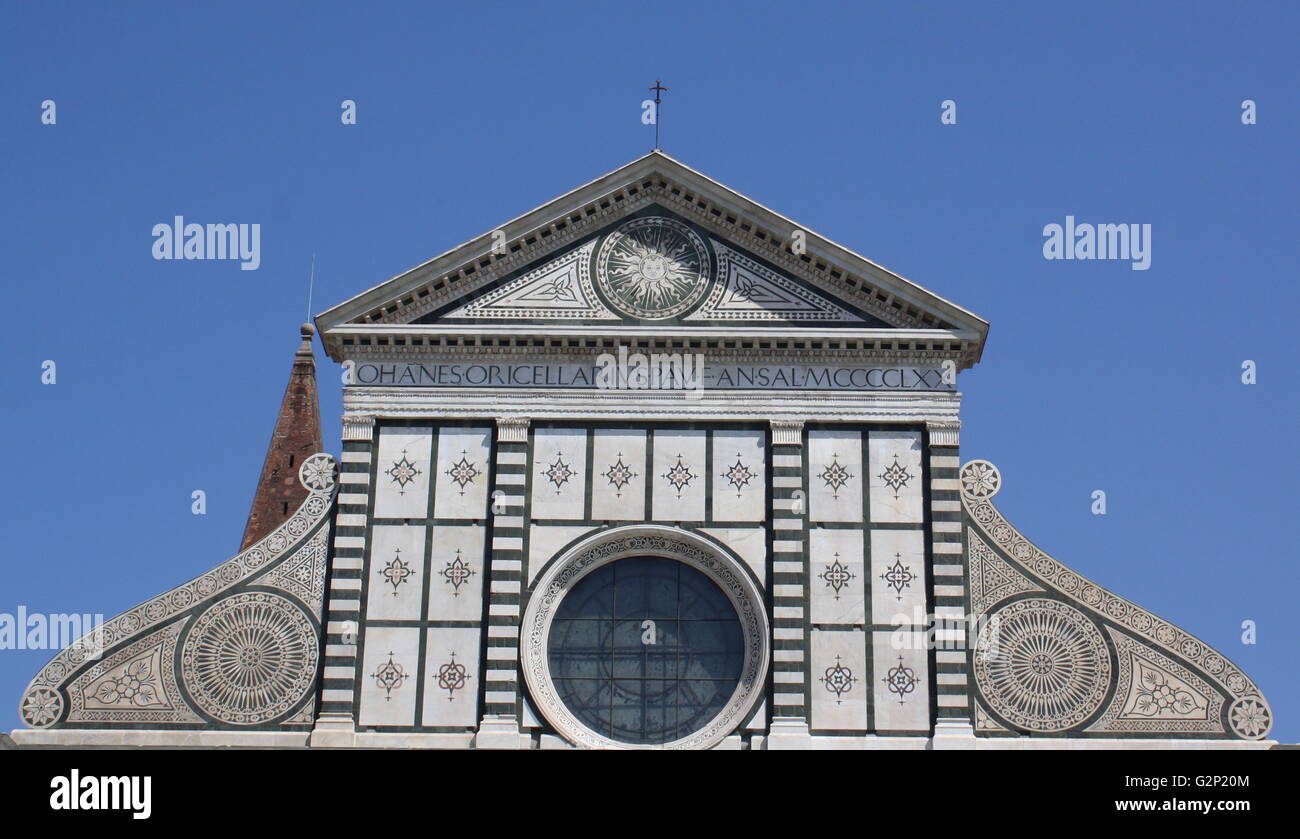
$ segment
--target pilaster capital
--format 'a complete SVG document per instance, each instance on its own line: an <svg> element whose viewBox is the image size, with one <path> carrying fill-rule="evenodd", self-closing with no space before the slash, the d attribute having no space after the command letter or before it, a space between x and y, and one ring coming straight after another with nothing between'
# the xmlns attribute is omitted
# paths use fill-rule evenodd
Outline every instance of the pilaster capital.
<svg viewBox="0 0 1300 839"><path fill-rule="evenodd" d="M365 414L345 413L342 418L342 440L347 441L369 441L373 439L375 420L373 415Z"/></svg>
<svg viewBox="0 0 1300 839"><path fill-rule="evenodd" d="M498 442L527 442L530 419L526 417L499 417L496 421Z"/></svg>
<svg viewBox="0 0 1300 839"><path fill-rule="evenodd" d="M770 423L773 445L802 445L802 433L805 421L801 419L771 419Z"/></svg>
<svg viewBox="0 0 1300 839"><path fill-rule="evenodd" d="M960 422L946 421L926 421L931 446L958 446L960 437Z"/></svg>

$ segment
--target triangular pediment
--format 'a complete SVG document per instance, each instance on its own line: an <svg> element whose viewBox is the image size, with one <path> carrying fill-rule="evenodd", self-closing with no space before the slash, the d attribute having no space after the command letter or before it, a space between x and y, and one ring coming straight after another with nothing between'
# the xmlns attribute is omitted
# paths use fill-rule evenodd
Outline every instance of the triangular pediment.
<svg viewBox="0 0 1300 839"><path fill-rule="evenodd" d="M326 311L316 319L332 355L331 329L363 326L466 327L472 324L526 326L674 327L677 335L697 327L759 333L766 328L865 331L898 330L960 340L967 363L977 360L989 325L973 314L655 151Z"/></svg>
<svg viewBox="0 0 1300 839"><path fill-rule="evenodd" d="M678 324L801 324L886 329L892 324L860 311L857 307L786 272L654 203L593 233L561 253L544 258L538 266L527 266L413 321L422 324L488 321L589 323Z"/></svg>

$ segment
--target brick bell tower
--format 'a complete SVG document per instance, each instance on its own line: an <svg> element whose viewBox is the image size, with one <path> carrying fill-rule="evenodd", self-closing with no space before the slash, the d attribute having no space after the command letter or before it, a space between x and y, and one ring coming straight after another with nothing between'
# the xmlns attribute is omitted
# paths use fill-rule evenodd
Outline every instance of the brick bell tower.
<svg viewBox="0 0 1300 839"><path fill-rule="evenodd" d="M300 327L301 343L295 354L291 371L243 536L241 551L263 538L287 519L307 497L308 492L298 480L298 470L303 460L313 454L323 450L312 338L316 330L310 323Z"/></svg>

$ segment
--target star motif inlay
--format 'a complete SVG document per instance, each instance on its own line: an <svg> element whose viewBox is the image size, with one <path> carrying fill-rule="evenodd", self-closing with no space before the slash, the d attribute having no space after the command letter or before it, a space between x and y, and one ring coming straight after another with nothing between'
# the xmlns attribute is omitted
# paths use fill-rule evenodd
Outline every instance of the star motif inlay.
<svg viewBox="0 0 1300 839"><path fill-rule="evenodd" d="M755 477L755 473L751 470L743 463L741 455L738 452L736 463L731 466L722 475L733 488L737 490L737 498L741 497L739 490L743 489Z"/></svg>
<svg viewBox="0 0 1300 839"><path fill-rule="evenodd" d="M695 476L687 465L683 463L683 455L677 454L677 463L662 476L674 487L680 498L681 490L688 486L690 482Z"/></svg>
<svg viewBox="0 0 1300 839"><path fill-rule="evenodd" d="M453 586L453 595L458 597L460 586L468 581L474 572L466 562L460 556L461 550L457 549L455 559L447 562L441 574L445 579L447 583Z"/></svg>
<svg viewBox="0 0 1300 839"><path fill-rule="evenodd" d="M396 556L383 568L379 572L393 588L393 596L397 596L400 585L415 573L407 563L400 558L400 549L395 549Z"/></svg>
<svg viewBox="0 0 1300 839"><path fill-rule="evenodd" d="M896 600L901 601L901 593L903 589L909 587L915 576L901 561L901 554L896 553L896 559L894 564L888 568L880 577L896 590Z"/></svg>
<svg viewBox="0 0 1300 839"><path fill-rule="evenodd" d="M604 474L610 486L615 487L617 496L621 498L621 490L627 486L637 475L622 459L621 453L619 453L617 462L611 465Z"/></svg>
<svg viewBox="0 0 1300 839"><path fill-rule="evenodd" d="M564 461L561 453L557 453L554 460L542 473L555 488L558 495L563 485L571 479L576 473Z"/></svg>
<svg viewBox="0 0 1300 839"><path fill-rule="evenodd" d="M913 476L898 461L898 455L895 454L893 463L879 475L882 481L894 491L895 499L899 498L898 491L907 485Z"/></svg>
<svg viewBox="0 0 1300 839"><path fill-rule="evenodd" d="M833 498L838 498L838 491L846 486L849 480L854 477L850 471L838 463L838 455L833 453L831 464L827 466L819 476L827 488L832 490Z"/></svg>
<svg viewBox="0 0 1300 839"><path fill-rule="evenodd" d="M461 459L450 467L445 473L459 488L459 494L464 496L464 488L475 480L481 473L477 468L467 457L467 452L463 451Z"/></svg>
<svg viewBox="0 0 1300 839"><path fill-rule="evenodd" d="M407 451L403 449L401 459L394 462L391 468L385 471L393 481L399 485L399 494L403 494L406 487L409 483L413 483L416 478L422 472L407 458Z"/></svg>

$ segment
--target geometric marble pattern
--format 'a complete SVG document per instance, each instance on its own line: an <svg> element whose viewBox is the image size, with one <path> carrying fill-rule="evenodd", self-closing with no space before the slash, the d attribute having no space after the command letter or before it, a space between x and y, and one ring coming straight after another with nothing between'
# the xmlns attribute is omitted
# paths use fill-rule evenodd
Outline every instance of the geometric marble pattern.
<svg viewBox="0 0 1300 839"><path fill-rule="evenodd" d="M872 622L876 624L926 624L925 549L924 530L872 529L871 535Z"/></svg>
<svg viewBox="0 0 1300 839"><path fill-rule="evenodd" d="M865 623L865 579L862 532L857 529L818 529L809 530L809 553L811 560L810 617L814 625L834 624L859 625Z"/></svg>
<svg viewBox="0 0 1300 839"><path fill-rule="evenodd" d="M72 701L68 722L116 722L139 721L184 723L203 721L182 698L176 682L176 671L173 664L177 641L189 618L185 617L143 637L99 662L72 682L67 689Z"/></svg>
<svg viewBox="0 0 1300 839"><path fill-rule="evenodd" d="M323 605L324 595L324 582L329 529L322 528L289 558L255 580L258 584L279 589L295 596L308 606L313 613L319 613Z"/></svg>
<svg viewBox="0 0 1300 839"><path fill-rule="evenodd" d="M493 433L491 427L475 427L461 428L443 425L438 431L438 456L435 479L434 518L481 519L486 515L490 447ZM421 512L417 517L424 518L427 514ZM375 517L381 517L377 508Z"/></svg>
<svg viewBox="0 0 1300 839"><path fill-rule="evenodd" d="M426 584L425 575L425 528L422 524L417 526L403 525L375 525L371 531L371 572L367 588L366 616L368 620L414 620L419 618Z"/></svg>
<svg viewBox="0 0 1300 839"><path fill-rule="evenodd" d="M861 323L862 319L822 296L788 279L716 240L710 240L718 257L720 278L703 304L684 320L719 321L805 321Z"/></svg>
<svg viewBox="0 0 1300 839"><path fill-rule="evenodd" d="M1016 727L1037 732L1063 731L1081 724L1099 708L1110 686L1111 657L1100 631L1085 615L1064 602L1042 598L1018 600L998 609L980 632L975 655L975 678L981 694L995 713Z"/></svg>
<svg viewBox="0 0 1300 839"><path fill-rule="evenodd" d="M869 436L869 455L871 466L868 476L870 512L871 520L876 523L919 523L923 521L923 489L921 483L921 434L916 431L872 431Z"/></svg>
<svg viewBox="0 0 1300 839"><path fill-rule="evenodd" d="M581 519L585 518L587 437L586 429L541 427L534 430L532 456L534 474L532 478L531 516L535 519Z"/></svg>
<svg viewBox="0 0 1300 839"><path fill-rule="evenodd" d="M430 465L431 427L386 426L380 430L375 499L375 516L381 518L426 518L427 512Z"/></svg>
<svg viewBox="0 0 1300 839"><path fill-rule="evenodd" d="M712 432L712 451L714 468L711 516L714 521L762 521L765 517L766 505L765 476L765 432L761 430L718 429Z"/></svg>
<svg viewBox="0 0 1300 839"><path fill-rule="evenodd" d="M435 526L432 530L431 565L432 571L429 583L427 619L432 620L447 620L477 621L482 619L486 530L483 526Z"/></svg>
<svg viewBox="0 0 1300 839"><path fill-rule="evenodd" d="M367 626L365 636L365 653L362 663L360 701L358 724L365 726L410 726L415 724L417 685L415 678L419 668L420 629L411 627Z"/></svg>
<svg viewBox="0 0 1300 839"><path fill-rule="evenodd" d="M1086 579L1038 548L1005 519L991 501L1004 485L999 471L989 461L975 460L961 466L959 483L972 559L987 565L1005 565L1001 557L1010 557L1019 567L1019 573L1009 578L1005 571L990 576L987 570L978 577L972 564L972 596L979 578L989 582L980 596L986 606L994 599L1006 598L1006 591L997 581L1026 579L1067 600L1078 615L1089 614L1088 625L1095 626L1094 621L1120 628L1142 643L1148 665L1166 672L1163 684L1152 684L1151 697L1142 694L1142 671L1130 656L1119 656L1114 680L1124 679L1122 698L1117 698L1097 722L1109 731L1127 730L1153 733L1204 734L1214 721L1183 718L1153 718L1137 712L1178 693L1170 674L1189 687L1197 682L1177 674L1181 672L1162 663L1175 661L1203 683L1215 686L1215 691L1187 691L1212 703L1216 691L1232 702L1225 713L1232 735L1245 740L1265 737L1272 722L1269 706L1251 680L1223 656L1187 632ZM1014 682L1003 680L1001 699L989 695L989 672L976 649L976 684L993 711L1018 727L1034 730L1062 730L1084 722L1101 699L1088 690L1071 713L1012 713L1023 718L1022 722L1007 717L997 702L1017 702ZM1111 681L1109 654L1092 656L1092 662L1107 674L1102 686L1103 693ZM995 616L1026 601L1005 601L994 612ZM1154 671L1147 675L1148 682L1160 682ZM1185 699L1175 706L1188 707ZM987 561L996 555L997 563Z"/></svg>
<svg viewBox="0 0 1300 839"><path fill-rule="evenodd" d="M471 728L478 723L479 665L479 628L429 628L427 632L423 692L422 724L426 726L446 726Z"/></svg>
<svg viewBox="0 0 1300 839"><path fill-rule="evenodd" d="M967 531L967 536L970 571L970 590L972 613L977 616L985 614L990 607L1012 595L1027 592L1042 591L1041 587L1036 586L1001 560L973 529Z"/></svg>
<svg viewBox="0 0 1300 839"><path fill-rule="evenodd" d="M817 730L864 731L868 729L868 701L871 691L866 665L866 637L862 631L832 631L814 630L811 634L812 687L811 726Z"/></svg>
<svg viewBox="0 0 1300 839"><path fill-rule="evenodd" d="M646 456L647 432L642 430L599 428L593 430L592 469L592 518L597 520L638 521L645 519Z"/></svg>
<svg viewBox="0 0 1300 839"><path fill-rule="evenodd" d="M319 652L317 632L310 618L297 606L280 595L255 591L232 595L203 610L187 631L181 654L181 681L200 709L217 720L236 725L252 725L268 722L285 714L307 695L314 683Z"/></svg>
<svg viewBox="0 0 1300 839"><path fill-rule="evenodd" d="M694 429L655 429L652 434L653 454L653 516L658 521L700 521L704 519L706 488L710 477L706 474L705 449L705 431Z"/></svg>
<svg viewBox="0 0 1300 839"><path fill-rule="evenodd" d="M1224 730L1221 718L1224 695L1187 668L1156 650L1111 627L1105 627L1116 649L1119 665L1115 696L1106 710L1087 731L1120 733L1139 732L1160 732L1165 733L1193 731L1208 734L1221 734Z"/></svg>
<svg viewBox="0 0 1300 839"><path fill-rule="evenodd" d="M65 710L77 714L77 720L69 719L65 723L95 722L134 725L145 722L163 725L190 722L193 712L171 700L176 710L161 713L140 706L101 712L86 709L82 690L70 690L73 680L80 684L85 671L103 674L105 662L122 663L121 656L138 654L143 642L154 628L168 624L179 632L178 620L187 622L186 612L220 601L223 594L265 570L276 568L280 563L295 562L309 554L319 559L319 552L303 543L310 532L312 545L322 532L328 537L329 523L312 533L331 512L336 483L328 454L310 457L303 465L311 464L310 473L301 473L298 478L310 494L287 520L245 550L202 575L145 602L95 628L92 632L60 650L35 676L19 703L22 722L33 728L44 728L58 723ZM179 677L169 656L158 659L162 674L161 691L168 697L181 695L170 687ZM71 702L65 702L63 691L69 690Z"/></svg>
<svg viewBox="0 0 1300 839"><path fill-rule="evenodd" d="M900 629L893 631L877 631L873 633L873 654L874 728L878 731L926 731L930 728L929 711L930 678L927 670L928 660L926 634L922 631Z"/></svg>
<svg viewBox="0 0 1300 839"><path fill-rule="evenodd" d="M862 497L862 459L861 432L853 430L829 429L811 429L808 433L807 458L810 520L814 521L835 522L863 522Z"/></svg>
<svg viewBox="0 0 1300 839"><path fill-rule="evenodd" d="M619 320L617 316L602 303L593 291L588 266L595 243L592 241L448 313L445 318L469 318L513 320L527 318L554 320L588 319L593 320Z"/></svg>

